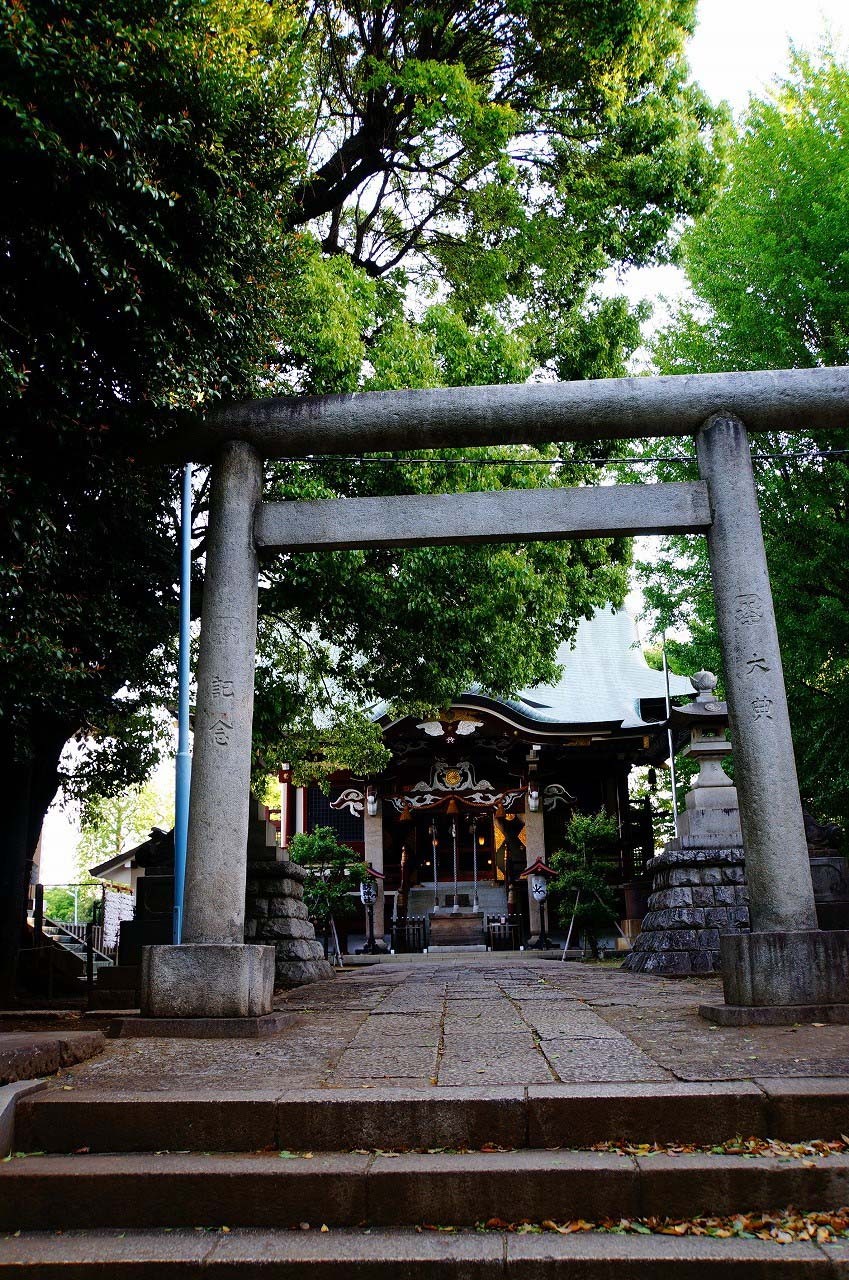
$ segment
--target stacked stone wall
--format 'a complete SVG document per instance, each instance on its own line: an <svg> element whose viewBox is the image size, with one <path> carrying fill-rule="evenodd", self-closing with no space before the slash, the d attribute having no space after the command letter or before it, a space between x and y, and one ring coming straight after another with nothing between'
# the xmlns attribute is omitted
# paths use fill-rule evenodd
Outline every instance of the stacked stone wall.
<svg viewBox="0 0 849 1280"><path fill-rule="evenodd" d="M749 932L750 923L743 848L733 847L728 849L706 848L667 849L648 864L653 886L641 932L623 966L630 971L672 976L719 972L719 939L721 934Z"/></svg>
<svg viewBox="0 0 849 1280"><path fill-rule="evenodd" d="M333 967L325 960L322 945L317 941L303 899L306 874L303 868L288 861L271 861L264 859L249 860L247 867L245 941L273 945L276 951L275 984L278 988L288 988L334 977Z"/></svg>

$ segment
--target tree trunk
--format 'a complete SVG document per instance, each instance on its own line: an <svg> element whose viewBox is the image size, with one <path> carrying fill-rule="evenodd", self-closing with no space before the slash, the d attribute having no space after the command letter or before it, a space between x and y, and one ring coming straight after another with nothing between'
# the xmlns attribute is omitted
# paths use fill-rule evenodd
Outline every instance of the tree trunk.
<svg viewBox="0 0 849 1280"><path fill-rule="evenodd" d="M25 927L27 894L32 862L46 812L55 795L58 784L57 767L67 736L44 734L32 753L24 757L16 755L14 743L7 739L0 743L0 768L8 785L6 801L0 808L0 1007L7 1007L15 1001L18 957Z"/></svg>

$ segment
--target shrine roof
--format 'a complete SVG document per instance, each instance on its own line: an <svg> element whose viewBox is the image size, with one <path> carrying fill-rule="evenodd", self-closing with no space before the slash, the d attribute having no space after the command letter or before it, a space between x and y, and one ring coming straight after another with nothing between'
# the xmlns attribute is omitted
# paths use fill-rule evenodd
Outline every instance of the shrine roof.
<svg viewBox="0 0 849 1280"><path fill-rule="evenodd" d="M627 610L608 607L596 612L591 619L580 620L573 648L567 641L558 648L557 661L564 667L560 678L554 685L538 685L522 691L506 703L527 718L543 723L578 724L617 722L624 728L637 728L647 723L640 714L640 700L665 698L665 678L663 672L651 668L646 661L639 639L634 618ZM670 673L670 694L693 694L689 679Z"/></svg>
<svg viewBox="0 0 849 1280"><path fill-rule="evenodd" d="M476 704L506 709L527 722L553 728L559 726L572 728L598 726L638 729L650 723L641 716L640 701L665 699L665 680L663 672L649 667L640 644L634 619L626 609L607 607L580 621L573 645L566 641L558 649L557 660L563 669L559 681L550 685L542 684L522 690L513 699L502 699L486 693L482 686L475 685L456 701L459 705L470 699ZM670 695L694 695L690 679L670 673ZM386 711L385 706L376 710L375 718L381 719Z"/></svg>

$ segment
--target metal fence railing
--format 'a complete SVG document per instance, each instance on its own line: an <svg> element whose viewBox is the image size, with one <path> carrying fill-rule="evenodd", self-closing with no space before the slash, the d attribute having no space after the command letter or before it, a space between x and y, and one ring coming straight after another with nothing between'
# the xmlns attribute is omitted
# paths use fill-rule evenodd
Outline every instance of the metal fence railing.
<svg viewBox="0 0 849 1280"><path fill-rule="evenodd" d="M133 913L133 896L129 889L100 882L53 885L35 884L33 896L33 925L35 946L44 945L45 930L49 930L57 939L73 940L90 947L100 960L107 959L116 962L120 921L131 918ZM55 890L65 891L64 902L57 901ZM61 915L57 913L60 906L66 908ZM62 918L67 913L74 918Z"/></svg>
<svg viewBox="0 0 849 1280"><path fill-rule="evenodd" d="M396 953L412 953L423 952L427 944L427 921L425 917L406 917L394 922L392 926L392 948Z"/></svg>
<svg viewBox="0 0 849 1280"><path fill-rule="evenodd" d="M71 923L58 920L45 916L43 921L44 925L78 941L85 945L90 935L92 948L103 957L114 959L117 952L117 938L111 945L105 941L105 934L103 925L90 922Z"/></svg>

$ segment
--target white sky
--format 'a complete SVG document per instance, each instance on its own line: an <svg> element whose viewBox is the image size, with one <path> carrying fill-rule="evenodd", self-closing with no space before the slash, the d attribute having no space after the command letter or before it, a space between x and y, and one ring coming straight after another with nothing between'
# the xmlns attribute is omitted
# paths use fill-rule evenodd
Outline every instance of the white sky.
<svg viewBox="0 0 849 1280"><path fill-rule="evenodd" d="M838 46L845 48L849 27L849 7L846 0L760 0L699 0L698 28L688 50L693 75L714 101L727 100L738 119L746 107L750 94L761 95L772 78L786 70L789 41L803 48L815 49L828 31ZM43 834L41 876L44 883L57 883L73 879L73 853L78 835L76 815L55 805L47 815ZM632 299L681 296L683 281L677 269L666 267L631 272L616 288L624 288Z"/></svg>
<svg viewBox="0 0 849 1280"><path fill-rule="evenodd" d="M763 96L771 81L787 70L790 41L799 48L815 50L829 33L837 47L846 51L849 38L849 5L846 0L759 0L700 0L698 7L698 27L687 51L693 75L714 102L728 101L736 120L741 119L751 95ZM679 298L685 290L683 274L672 266L631 270L621 280L610 279L605 292L625 292L633 302L648 298L656 307L655 324L667 312L661 300Z"/></svg>

